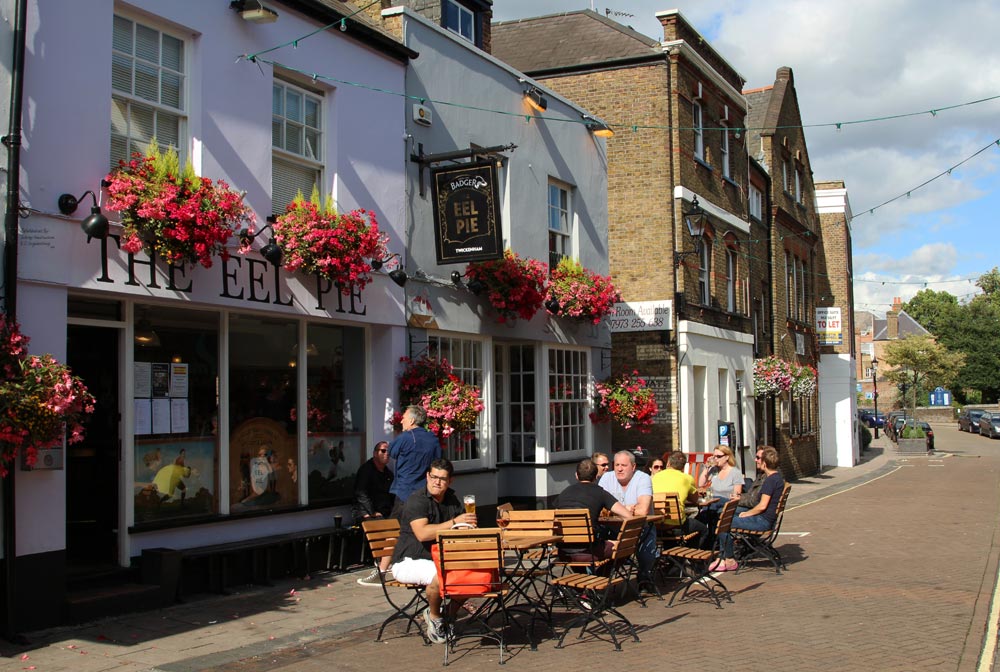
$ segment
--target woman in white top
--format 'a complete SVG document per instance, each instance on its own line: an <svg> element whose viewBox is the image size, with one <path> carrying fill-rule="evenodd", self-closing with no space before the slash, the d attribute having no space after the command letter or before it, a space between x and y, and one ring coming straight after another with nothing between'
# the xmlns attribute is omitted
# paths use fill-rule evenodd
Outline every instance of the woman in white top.
<svg viewBox="0 0 1000 672"><path fill-rule="evenodd" d="M721 509L723 504L731 498L738 497L742 492L744 484L744 475L735 465L735 459L730 446L718 445L714 448L708 470L703 468L699 476L698 489L706 489L710 484L711 496L721 499L717 508Z"/></svg>

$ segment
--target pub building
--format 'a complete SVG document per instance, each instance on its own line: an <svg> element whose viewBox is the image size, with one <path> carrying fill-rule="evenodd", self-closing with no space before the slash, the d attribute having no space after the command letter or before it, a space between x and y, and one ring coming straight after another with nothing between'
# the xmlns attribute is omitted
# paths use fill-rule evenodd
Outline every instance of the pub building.
<svg viewBox="0 0 1000 672"><path fill-rule="evenodd" d="M258 540L332 526L336 512L348 519L355 473L377 440L391 438L398 360L406 351L404 292L382 267L367 286L338 287L318 276L289 271L262 257L266 233L244 254L233 237L228 261L216 255L209 268L125 250L117 213L109 210L101 181L119 161L145 149L154 134L163 148L171 144L201 177L226 180L256 215L258 231L296 195L316 187L344 213L359 207L374 213L392 255L404 255L405 186L401 98L332 80L346 66L352 79L383 91L403 91L406 62L416 55L363 15L348 19L324 2L280 3L270 24L225 2L30 3L24 83L25 110L33 110L21 151L21 213L17 254L17 317L34 353L51 353L83 378L98 402L83 441L53 452L33 470L14 469L15 508L6 512L4 534L16 542L14 580L6 592L13 631L22 632L99 613L75 609L89 579L110 576L120 584L137 583L143 552ZM80 227L92 204L90 189L112 223L107 238L89 237ZM343 18L348 29L329 31L250 62L235 57L283 44ZM184 590L205 590L203 565L185 561ZM113 600L113 613L140 606L123 592ZM57 206L68 193L83 206L65 215ZM240 557L234 561L231 582L246 576Z"/></svg>

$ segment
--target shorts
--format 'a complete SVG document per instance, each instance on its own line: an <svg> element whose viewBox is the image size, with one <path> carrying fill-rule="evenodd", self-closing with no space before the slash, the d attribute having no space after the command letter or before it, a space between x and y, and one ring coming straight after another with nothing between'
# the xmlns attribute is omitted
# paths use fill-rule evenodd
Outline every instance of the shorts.
<svg viewBox="0 0 1000 672"><path fill-rule="evenodd" d="M421 559L414 559L406 557L400 561L393 564L391 568L394 580L404 583L423 585L429 585L438 577L437 568L433 560Z"/></svg>

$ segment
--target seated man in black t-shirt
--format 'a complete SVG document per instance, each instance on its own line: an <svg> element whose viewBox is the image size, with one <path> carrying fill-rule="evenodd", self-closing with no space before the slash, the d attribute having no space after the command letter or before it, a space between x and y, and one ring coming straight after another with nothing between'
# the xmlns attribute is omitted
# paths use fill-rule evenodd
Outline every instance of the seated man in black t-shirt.
<svg viewBox="0 0 1000 672"><path fill-rule="evenodd" d="M597 467L589 457L580 461L576 469L576 483L572 484L556 497L554 504L556 508L565 509L583 508L588 510L595 533L595 541L591 548L559 546L560 555L565 559L585 561L582 556L604 558L610 554L613 544L597 538L598 521L602 510L607 509L614 514L624 518L632 517L630 511L612 495L595 483L598 471Z"/></svg>
<svg viewBox="0 0 1000 672"><path fill-rule="evenodd" d="M442 600L437 568L432 558L431 548L436 539L438 532L451 529L455 524L477 525L476 513L464 513L464 506L450 487L453 475L453 465L448 459L438 458L431 462L426 474L426 486L407 497L400 519L400 533L392 558L392 569L395 580L405 583L427 585L426 594L429 607L424 613L428 638L435 643L443 643L446 638L441 611ZM457 609L464 600L454 598L450 604L452 609Z"/></svg>

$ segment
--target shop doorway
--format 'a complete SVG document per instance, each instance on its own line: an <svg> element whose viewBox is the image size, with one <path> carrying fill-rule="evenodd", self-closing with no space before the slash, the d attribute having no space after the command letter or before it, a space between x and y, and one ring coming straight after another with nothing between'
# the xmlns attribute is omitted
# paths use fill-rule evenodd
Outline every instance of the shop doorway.
<svg viewBox="0 0 1000 672"><path fill-rule="evenodd" d="M117 566L119 511L119 476L121 455L119 397L119 330L115 328L70 324L68 328L67 361L74 374L81 377L96 400L95 410L87 423L85 440L66 447L66 543L67 565L71 577L103 572Z"/></svg>

